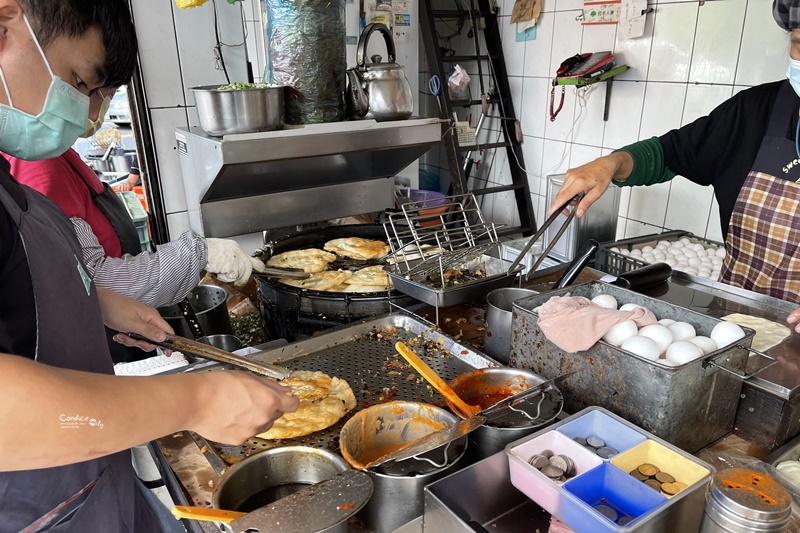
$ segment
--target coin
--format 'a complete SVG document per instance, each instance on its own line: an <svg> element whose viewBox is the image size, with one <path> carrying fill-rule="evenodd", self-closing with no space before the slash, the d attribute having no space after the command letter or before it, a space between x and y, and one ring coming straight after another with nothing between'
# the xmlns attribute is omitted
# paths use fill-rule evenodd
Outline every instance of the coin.
<svg viewBox="0 0 800 533"><path fill-rule="evenodd" d="M648 486L659 492L662 490L662 484L657 481L654 479L648 479L643 482Z"/></svg>
<svg viewBox="0 0 800 533"><path fill-rule="evenodd" d="M586 446L587 444L587 440L581 437L575 437L573 440L582 446Z"/></svg>
<svg viewBox="0 0 800 533"><path fill-rule="evenodd" d="M595 448L600 448L605 446L605 443L603 439L596 437L593 436L591 437L586 438L586 442L591 446Z"/></svg>
<svg viewBox="0 0 800 533"><path fill-rule="evenodd" d="M652 464L644 463L638 467L639 472L646 476L652 477L661 470Z"/></svg>
<svg viewBox="0 0 800 533"><path fill-rule="evenodd" d="M552 451L548 449L546 449L542 451L541 454L549 459L550 458L554 455Z"/></svg>
<svg viewBox="0 0 800 533"><path fill-rule="evenodd" d="M675 482L675 478L673 476L666 472L662 471L655 473L655 476L656 480L657 480L663 484L664 483L673 483Z"/></svg>
<svg viewBox="0 0 800 533"><path fill-rule="evenodd" d="M623 526L628 524L634 520L634 517L628 516L623 516L617 521L618 525L619 525Z"/></svg>
<svg viewBox="0 0 800 533"><path fill-rule="evenodd" d="M558 455L566 462L567 466L565 470L565 476L570 477L575 476L575 464L573 460L569 457L564 455Z"/></svg>
<svg viewBox="0 0 800 533"><path fill-rule="evenodd" d="M540 470L543 467L549 464L548 458L540 454L536 454L530 459L529 464Z"/></svg>
<svg viewBox="0 0 800 533"><path fill-rule="evenodd" d="M594 505L594 509L601 513L607 518L613 522L616 522L618 518L618 514L616 510L609 506L600 504L595 506Z"/></svg>
<svg viewBox="0 0 800 533"><path fill-rule="evenodd" d="M552 479L557 479L561 477L564 473L563 469L561 469L555 466L548 464L541 469L541 472L548 477Z"/></svg>
<svg viewBox="0 0 800 533"><path fill-rule="evenodd" d="M604 459L608 459L618 454L618 451L612 448L608 447L602 447L597 450L597 455Z"/></svg>
<svg viewBox="0 0 800 533"><path fill-rule="evenodd" d="M568 464L566 460L561 456L552 456L549 460L550 464L558 468L564 472L568 471Z"/></svg>
<svg viewBox="0 0 800 533"><path fill-rule="evenodd" d="M686 484L681 482L675 481L673 484L677 487L679 491L682 490L686 489L689 486Z"/></svg>
<svg viewBox="0 0 800 533"><path fill-rule="evenodd" d="M661 490L666 494L671 496L677 494L681 490L675 483L671 482L661 484Z"/></svg>
<svg viewBox="0 0 800 533"><path fill-rule="evenodd" d="M650 478L647 476L641 473L638 469L631 470L630 475L634 477L640 481L644 481Z"/></svg>

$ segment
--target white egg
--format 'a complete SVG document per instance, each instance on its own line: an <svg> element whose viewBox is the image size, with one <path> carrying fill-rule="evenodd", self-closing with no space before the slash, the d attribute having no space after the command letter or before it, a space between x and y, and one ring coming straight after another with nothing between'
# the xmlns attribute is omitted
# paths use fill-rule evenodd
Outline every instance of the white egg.
<svg viewBox="0 0 800 533"><path fill-rule="evenodd" d="M705 249L706 253L706 255L711 256L717 255L716 254L717 248L713 247L709 247Z"/></svg>
<svg viewBox="0 0 800 533"><path fill-rule="evenodd" d="M657 363L664 366L668 367L672 367L677 366L674 362L665 358L660 358L655 362Z"/></svg>
<svg viewBox="0 0 800 533"><path fill-rule="evenodd" d="M745 333L740 326L734 323L725 321L722 321L714 327L711 333L710 337L716 344L720 348L725 347L745 337Z"/></svg>
<svg viewBox="0 0 800 533"><path fill-rule="evenodd" d="M655 257L651 254L647 253L649 254L643 254L642 259L643 261L647 263L651 263L655 262Z"/></svg>
<svg viewBox="0 0 800 533"><path fill-rule="evenodd" d="M696 258L697 256L697 252L691 249L685 249L684 252L684 256L688 258Z"/></svg>
<svg viewBox="0 0 800 533"><path fill-rule="evenodd" d="M659 243L655 248L656 250L660 250L664 251L668 250L669 246L670 245L666 244Z"/></svg>
<svg viewBox="0 0 800 533"><path fill-rule="evenodd" d="M698 267L702 264L702 262L699 258L695 257L691 257L693 258L689 258L688 262L689 266Z"/></svg>
<svg viewBox="0 0 800 533"><path fill-rule="evenodd" d="M667 247L671 246L672 243L670 241L662 240L657 243L660 247L662 245Z"/></svg>
<svg viewBox="0 0 800 533"><path fill-rule="evenodd" d="M627 303L620 306L619 310L622 311L632 311L641 306L637 304L629 303Z"/></svg>
<svg viewBox="0 0 800 533"><path fill-rule="evenodd" d="M711 275L710 273L709 278L716 281L720 279L719 278L721 273L721 271L716 269L714 270L712 270Z"/></svg>
<svg viewBox="0 0 800 533"><path fill-rule="evenodd" d="M620 253L625 256L629 256L630 255L630 251L626 249L622 249L621 248Z"/></svg>
<svg viewBox="0 0 800 533"><path fill-rule="evenodd" d="M638 249L634 249L629 253L633 256L640 256L642 255L642 251Z"/></svg>
<svg viewBox="0 0 800 533"><path fill-rule="evenodd" d="M687 363L702 356L703 352L700 347L686 340L672 343L667 349L665 357L667 359L678 365Z"/></svg>
<svg viewBox="0 0 800 533"><path fill-rule="evenodd" d="M716 255L717 257L724 258L726 255L725 249L724 248L720 248L716 250Z"/></svg>
<svg viewBox="0 0 800 533"><path fill-rule="evenodd" d="M642 252L651 252L655 249L653 247L648 245L641 248Z"/></svg>
<svg viewBox="0 0 800 533"><path fill-rule="evenodd" d="M620 249L616 247L611 247L610 250L612 252L619 253L620 251Z"/></svg>
<svg viewBox="0 0 800 533"><path fill-rule="evenodd" d="M682 269L682 270L688 274L696 275L698 272L698 271L697 267L688 266Z"/></svg>
<svg viewBox="0 0 800 533"><path fill-rule="evenodd" d="M600 307L616 310L618 305L616 300L613 296L605 294L601 294L591 299L594 304Z"/></svg>
<svg viewBox="0 0 800 533"><path fill-rule="evenodd" d="M697 252L703 251L705 250L702 244L698 243L696 243L692 245L692 249Z"/></svg>
<svg viewBox="0 0 800 533"><path fill-rule="evenodd" d="M661 252L657 251L653 254L655 259L659 261L663 261L666 260L666 254L665 254Z"/></svg>
<svg viewBox="0 0 800 533"><path fill-rule="evenodd" d="M676 323L676 321L672 319L664 318L665 319L658 320L658 323L665 326L668 326L672 324Z"/></svg>
<svg viewBox="0 0 800 533"><path fill-rule="evenodd" d="M671 267L673 268L677 266L677 264L678 264L676 260L672 258L668 258L663 261Z"/></svg>
<svg viewBox="0 0 800 533"><path fill-rule="evenodd" d="M691 244L691 240L687 237L683 237L679 239L679 242L684 243L684 245L689 245Z"/></svg>
<svg viewBox="0 0 800 533"><path fill-rule="evenodd" d="M690 324L686 322L678 321L668 326L673 335L675 341L683 341L692 337L696 336L695 328Z"/></svg>
<svg viewBox="0 0 800 533"><path fill-rule="evenodd" d="M630 352L652 361L658 359L660 352L658 347L652 339L645 337L637 335L629 338L621 345L622 349Z"/></svg>
<svg viewBox="0 0 800 533"><path fill-rule="evenodd" d="M615 325L603 336L603 340L615 346L620 347L626 341L637 334L638 327L633 320L626 320Z"/></svg>
<svg viewBox="0 0 800 533"><path fill-rule="evenodd" d="M698 270L698 275L702 277L709 278L711 275L711 270L709 269L702 268Z"/></svg>
<svg viewBox="0 0 800 533"><path fill-rule="evenodd" d="M717 265L722 265L724 261L724 259L719 257L715 257L717 256L711 258L711 260L712 264Z"/></svg>
<svg viewBox="0 0 800 533"><path fill-rule="evenodd" d="M638 335L652 339L659 348L660 354L664 353L673 341L673 335L667 326L660 324L653 324L642 327L639 331Z"/></svg>
<svg viewBox="0 0 800 533"><path fill-rule="evenodd" d="M685 247L685 245L684 243L680 241L676 241L671 245L675 248L680 249Z"/></svg>
<svg viewBox="0 0 800 533"><path fill-rule="evenodd" d="M698 346L703 352L703 354L707 354L717 350L716 344L711 338L704 336L696 336L688 339L688 341Z"/></svg>

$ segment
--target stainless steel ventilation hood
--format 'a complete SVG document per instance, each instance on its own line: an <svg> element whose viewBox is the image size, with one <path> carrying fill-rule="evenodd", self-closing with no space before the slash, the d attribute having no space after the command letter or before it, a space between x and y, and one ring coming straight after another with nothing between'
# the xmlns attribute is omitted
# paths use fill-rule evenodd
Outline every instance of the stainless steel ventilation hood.
<svg viewBox="0 0 800 533"><path fill-rule="evenodd" d="M196 232L209 237L225 237L383 210L393 204L393 177L441 139L441 127L438 119L427 118L379 123L371 120L309 125L288 128L281 131L212 137L196 127L175 130L191 227Z"/></svg>

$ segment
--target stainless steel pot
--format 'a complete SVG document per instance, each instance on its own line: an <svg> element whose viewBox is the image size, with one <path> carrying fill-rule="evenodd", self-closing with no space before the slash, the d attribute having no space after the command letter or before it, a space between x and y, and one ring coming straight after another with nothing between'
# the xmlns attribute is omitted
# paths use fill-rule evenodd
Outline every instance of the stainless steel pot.
<svg viewBox="0 0 800 533"><path fill-rule="evenodd" d="M124 155L114 155L109 158L114 172L130 172L130 165L128 157Z"/></svg>
<svg viewBox="0 0 800 533"><path fill-rule="evenodd" d="M226 304L227 292L224 288L212 285L201 284L194 288L188 296L192 308L205 335L232 333L232 328ZM194 334L184 317L178 305L171 306L157 309L161 315L174 330L177 335L189 338L195 338Z"/></svg>
<svg viewBox="0 0 800 533"><path fill-rule="evenodd" d="M264 451L240 461L227 470L218 482L212 496L212 506L217 509L251 511L302 489L306 486L329 479L349 469L348 465L341 457L325 450L303 446L287 446ZM346 518L340 522L318 531L328 533L347 533L347 522ZM224 531L233 532L227 524L220 524Z"/></svg>
<svg viewBox="0 0 800 533"><path fill-rule="evenodd" d="M265 88L230 90L218 90L219 85L192 87L201 128L210 135L219 136L230 134L270 131L284 128L284 86L272 86Z"/></svg>
<svg viewBox="0 0 800 533"><path fill-rule="evenodd" d="M514 408L523 410L531 416L533 420L524 414L509 410L501 417L487 422L469 434L469 443L465 462L472 463L499 452L509 443L524 437L555 420L563 407L563 398L557 388L553 387L542 395L532 398L529 403L519 405ZM477 398L502 392L506 396L519 392L545 381L545 379L528 370L512 368L485 368L459 375L448 384L466 402L472 404L482 403ZM455 409L447 402L450 409Z"/></svg>
<svg viewBox="0 0 800 533"><path fill-rule="evenodd" d="M242 343L240 339L234 335L230 334L216 334L214 335L209 335L201 337L196 340L199 342L213 346L229 352L234 352L242 347Z"/></svg>
<svg viewBox="0 0 800 533"><path fill-rule="evenodd" d="M534 290L512 287L495 289L487 294L487 301L486 320L484 336L484 352L496 360L506 365L509 363L513 304L516 300L537 294Z"/></svg>
<svg viewBox="0 0 800 533"><path fill-rule="evenodd" d="M376 533L389 533L422 514L424 505L424 486L454 471L465 450L466 438L462 437L449 444L404 461L384 464L376 469L369 469L365 472L372 478L374 485L373 495L360 514L367 529ZM373 406L358 412L344 425L340 434L340 445L343 455L350 464L362 466L378 457L373 457L377 451L390 451L398 445L405 443L457 422L458 418L445 410L432 405L408 401L394 401Z"/></svg>

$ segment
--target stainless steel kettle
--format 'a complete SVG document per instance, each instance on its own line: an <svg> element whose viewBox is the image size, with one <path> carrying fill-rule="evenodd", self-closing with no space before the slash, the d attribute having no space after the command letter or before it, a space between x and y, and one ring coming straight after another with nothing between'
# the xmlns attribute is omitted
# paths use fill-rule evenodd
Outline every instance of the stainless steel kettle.
<svg viewBox="0 0 800 533"><path fill-rule="evenodd" d="M365 118L379 121L402 120L408 119L413 111L413 97L410 85L404 74L403 67L395 62L395 45L389 29L384 24L369 24L360 35L357 52L357 67L347 70L348 84L346 93L349 116L355 119ZM372 55L372 63L365 64L365 58L369 36L376 31L383 33L388 54L388 62L383 64L381 55Z"/></svg>

